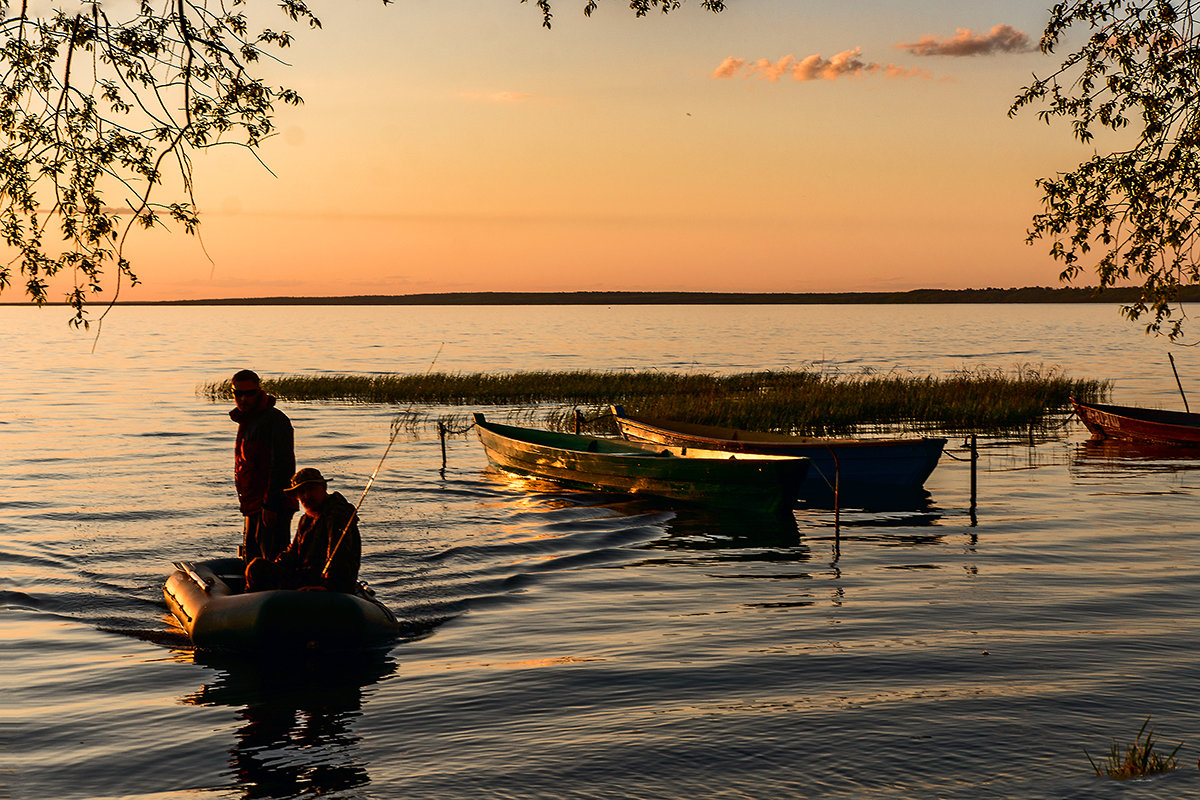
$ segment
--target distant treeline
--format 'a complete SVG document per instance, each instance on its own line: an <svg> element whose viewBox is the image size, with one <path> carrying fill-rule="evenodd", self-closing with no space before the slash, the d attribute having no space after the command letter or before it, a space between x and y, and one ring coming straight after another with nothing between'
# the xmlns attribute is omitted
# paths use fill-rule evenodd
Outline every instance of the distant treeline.
<svg viewBox="0 0 1200 800"><path fill-rule="evenodd" d="M1099 291L1093 287L1024 287L1018 288L957 289L922 289L894 292L789 293L588 291L584 292L460 292L393 295L363 295L328 297L273 297L156 301L119 301L126 305L626 305L787 304L985 304L1020 303L1132 303L1139 297L1137 288L1116 288ZM1179 301L1184 302L1200 301L1200 285L1180 288Z"/></svg>

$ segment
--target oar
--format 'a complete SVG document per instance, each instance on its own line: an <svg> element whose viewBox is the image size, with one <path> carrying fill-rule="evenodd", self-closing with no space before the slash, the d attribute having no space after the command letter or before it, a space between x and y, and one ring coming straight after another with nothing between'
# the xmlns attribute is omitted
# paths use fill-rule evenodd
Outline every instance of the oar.
<svg viewBox="0 0 1200 800"><path fill-rule="evenodd" d="M1175 364L1173 356L1169 351L1168 355L1171 365L1186 411L1190 414L1190 409L1183 389L1180 380Z"/></svg>

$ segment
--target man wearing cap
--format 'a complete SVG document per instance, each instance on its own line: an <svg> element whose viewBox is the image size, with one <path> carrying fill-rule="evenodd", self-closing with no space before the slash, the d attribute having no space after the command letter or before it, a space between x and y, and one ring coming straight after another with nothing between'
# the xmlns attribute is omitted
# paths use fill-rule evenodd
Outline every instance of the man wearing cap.
<svg viewBox="0 0 1200 800"><path fill-rule="evenodd" d="M354 507L338 492L328 492L326 480L316 468L305 468L297 471L284 491L297 498L304 512L299 521L294 539L279 557L274 559L258 558L249 563L246 570L247 590L318 588L349 593L356 590L361 557L361 541Z"/></svg>
<svg viewBox="0 0 1200 800"><path fill-rule="evenodd" d="M238 426L235 444L235 482L241 511L245 518L244 537L239 554L248 562L257 557L273 559L287 547L290 536L290 522L298 507L295 499L283 493L295 468L293 428L287 416L276 407L276 398L262 391L259 376L251 370L241 370L234 375L231 382L236 407L228 413Z"/></svg>

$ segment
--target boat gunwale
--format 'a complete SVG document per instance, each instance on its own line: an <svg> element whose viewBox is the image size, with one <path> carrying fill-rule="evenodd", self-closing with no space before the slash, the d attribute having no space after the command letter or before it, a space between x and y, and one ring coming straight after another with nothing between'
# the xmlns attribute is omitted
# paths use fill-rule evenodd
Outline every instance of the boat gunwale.
<svg viewBox="0 0 1200 800"><path fill-rule="evenodd" d="M495 436L519 442L527 447L547 451L561 451L587 456L637 459L650 458L657 464L667 461L704 463L708 462L725 463L731 461L766 464L805 461L808 457L768 453L736 453L708 448L630 441L625 439L594 437L549 431L539 431L487 421L482 414L475 413L475 425ZM519 434L530 431L551 436L599 442L607 445L628 448L627 453L620 450L591 450L586 448L557 445L539 441Z"/></svg>
<svg viewBox="0 0 1200 800"><path fill-rule="evenodd" d="M1193 429L1200 430L1200 413L1110 404L1090 403L1076 400L1072 397L1071 402L1077 408L1097 411L1139 422L1185 429ZM1159 417L1176 420L1169 422Z"/></svg>
<svg viewBox="0 0 1200 800"><path fill-rule="evenodd" d="M624 425L641 428L661 436L699 442L716 442L730 450L736 450L743 446L774 448L827 448L831 447L859 449L886 448L901 446L945 446L948 438L927 436L913 437L864 438L854 437L811 437L706 425L654 417L627 414L620 405L614 404L609 407L624 436ZM729 434L724 436L715 435L721 433Z"/></svg>

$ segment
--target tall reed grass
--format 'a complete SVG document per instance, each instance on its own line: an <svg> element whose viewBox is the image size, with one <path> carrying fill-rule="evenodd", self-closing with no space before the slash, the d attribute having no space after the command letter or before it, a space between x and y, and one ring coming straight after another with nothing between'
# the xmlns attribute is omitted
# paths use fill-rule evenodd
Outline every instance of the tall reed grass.
<svg viewBox="0 0 1200 800"><path fill-rule="evenodd" d="M570 406L579 406L588 417L601 417L611 403L621 403L631 413L748 429L817 435L852 432L873 427L935 429L951 432L1027 430L1069 410L1069 397L1097 401L1108 395L1110 382L1072 379L1053 368L1026 367L1010 372L995 370L964 371L943 377L917 377L897 373L844 376L802 371L764 371L725 375L694 373L591 371L356 376L352 375L285 376L264 381L264 388L281 399L293 401L324 400L398 405L419 404L450 406L560 406L551 423L563 428L571 426ZM227 382L202 385L198 391L214 399L230 398Z"/></svg>
<svg viewBox="0 0 1200 800"><path fill-rule="evenodd" d="M1134 741L1123 748L1114 739L1107 755L1100 763L1096 762L1085 749L1085 753L1097 776L1122 780L1172 771L1178 768L1176 756L1183 745L1181 743L1165 756L1155 752L1154 748L1157 741L1152 727L1147 733L1146 729L1150 721L1148 716L1140 728Z"/></svg>

